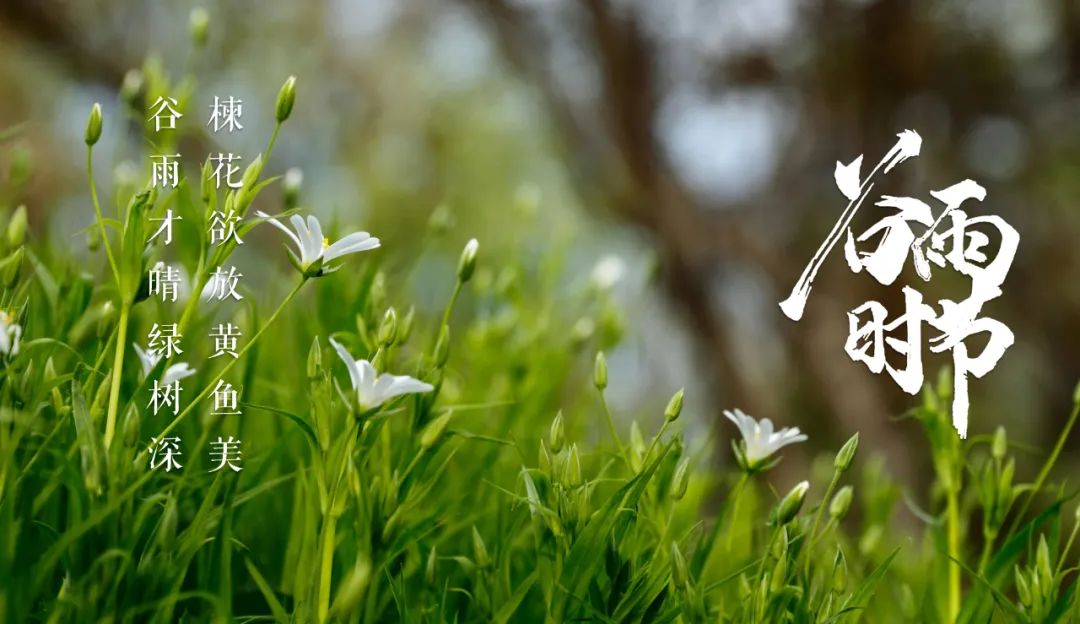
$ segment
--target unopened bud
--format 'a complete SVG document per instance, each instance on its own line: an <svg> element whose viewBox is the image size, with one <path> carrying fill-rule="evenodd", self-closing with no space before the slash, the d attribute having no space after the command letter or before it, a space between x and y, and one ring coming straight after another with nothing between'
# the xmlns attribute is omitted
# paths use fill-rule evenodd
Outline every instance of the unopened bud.
<svg viewBox="0 0 1080 624"><path fill-rule="evenodd" d="M95 103L92 107L88 118L85 133L85 142L88 146L92 146L97 143L100 138L102 131L102 124L103 124L101 107L99 103Z"/></svg>
<svg viewBox="0 0 1080 624"><path fill-rule="evenodd" d="M0 284L5 288L9 289L13 288L18 280L24 254L24 249L21 245L12 253L0 263Z"/></svg>
<svg viewBox="0 0 1080 624"><path fill-rule="evenodd" d="M247 167L242 177L242 188L245 192L249 192L255 185L261 173L263 165L263 155L260 153Z"/></svg>
<svg viewBox="0 0 1080 624"><path fill-rule="evenodd" d="M435 445L442 437L448 425L453 414L453 410L449 410L436 418L426 425L421 435L420 444L423 449L429 449Z"/></svg>
<svg viewBox="0 0 1080 624"><path fill-rule="evenodd" d="M552 452L556 454L560 453L564 445L565 439L564 424L562 410L558 411L551 424L549 438Z"/></svg>
<svg viewBox="0 0 1080 624"><path fill-rule="evenodd" d="M841 592L846 588L847 578L847 568L846 559L841 550L838 549L834 561L832 577L832 586L834 591Z"/></svg>
<svg viewBox="0 0 1080 624"><path fill-rule="evenodd" d="M582 474L579 454L576 444L570 444L568 454L564 466L564 481L568 487L576 487L582 483Z"/></svg>
<svg viewBox="0 0 1080 624"><path fill-rule="evenodd" d="M463 284L469 281L475 269L478 246L478 240L474 238L468 241L460 255L457 273L458 281Z"/></svg>
<svg viewBox="0 0 1080 624"><path fill-rule="evenodd" d="M1045 581L1048 583L1052 582L1054 576L1051 566L1048 545L1044 535L1040 535L1040 538L1036 553L1036 567L1040 580Z"/></svg>
<svg viewBox="0 0 1080 624"><path fill-rule="evenodd" d="M676 501L681 500L685 495L688 487L689 471L689 458L685 458L677 465L672 479L671 492L671 498Z"/></svg>
<svg viewBox="0 0 1080 624"><path fill-rule="evenodd" d="M608 375L606 359L602 351L597 353L594 364L594 372L593 377L594 385L598 390L603 390L607 387L608 379Z"/></svg>
<svg viewBox="0 0 1080 624"><path fill-rule="evenodd" d="M1032 602L1032 595L1029 583L1027 581L1024 574L1017 564L1014 568L1015 585L1019 599L1024 606L1031 606Z"/></svg>
<svg viewBox="0 0 1080 624"><path fill-rule="evenodd" d="M788 560L786 556L778 559L772 571L772 580L770 588L772 592L779 592L784 586L786 582Z"/></svg>
<svg viewBox="0 0 1080 624"><path fill-rule="evenodd" d="M96 333L98 338L102 338L111 328L116 316L116 308L111 301L106 301L101 305L96 328Z"/></svg>
<svg viewBox="0 0 1080 624"><path fill-rule="evenodd" d="M288 119L291 114L295 100L296 80L296 76L290 76L285 82L281 88L277 97L276 106L276 119L279 124Z"/></svg>
<svg viewBox="0 0 1080 624"><path fill-rule="evenodd" d="M415 317L415 306L410 305L409 309L398 325L396 340L397 344L402 344L407 341L411 334Z"/></svg>
<svg viewBox="0 0 1080 624"><path fill-rule="evenodd" d="M853 462L858 447L859 437L859 433L857 432L850 437L837 454L834 461L834 469L839 473L847 472Z"/></svg>
<svg viewBox="0 0 1080 624"><path fill-rule="evenodd" d="M1004 427L1000 426L995 431L992 443L991 450L992 456L996 459L1000 460L1004 458L1008 449L1008 444L1006 431Z"/></svg>
<svg viewBox="0 0 1080 624"><path fill-rule="evenodd" d="M137 69L130 69L125 73L120 90L120 99L132 109L140 109L139 100L143 90L144 80L142 72Z"/></svg>
<svg viewBox="0 0 1080 624"><path fill-rule="evenodd" d="M317 335L312 341L307 360L307 375L310 380L317 377L322 367L321 347Z"/></svg>
<svg viewBox="0 0 1080 624"><path fill-rule="evenodd" d="M206 43L209 21L209 16L206 10L201 7L196 7L191 11L189 21L190 32L192 39L196 46L201 46Z"/></svg>
<svg viewBox="0 0 1080 624"><path fill-rule="evenodd" d="M684 589L689 585L690 578L686 562L677 543L673 541L670 548L671 558L671 574L673 583L679 588Z"/></svg>
<svg viewBox="0 0 1080 624"><path fill-rule="evenodd" d="M389 346L395 341L397 329L397 318L396 311L392 306L386 311L380 324L377 336L377 340L380 345Z"/></svg>
<svg viewBox="0 0 1080 624"><path fill-rule="evenodd" d="M538 468L540 472L546 475L551 475L551 465L552 467L551 455L543 439L541 439L540 442L538 454Z"/></svg>
<svg viewBox="0 0 1080 624"><path fill-rule="evenodd" d="M666 407L664 415L667 422L674 422L680 415L682 410L684 393L684 389L680 388L670 399Z"/></svg>
<svg viewBox="0 0 1080 624"><path fill-rule="evenodd" d="M303 173L301 169L294 167L287 170L284 176L282 185L285 208L290 209L295 208L299 200L299 195L303 180Z"/></svg>
<svg viewBox="0 0 1080 624"><path fill-rule="evenodd" d="M433 234L440 235L445 233L453 226L454 218L452 212L447 204L440 204L434 210L430 216L428 222L428 226Z"/></svg>
<svg viewBox="0 0 1080 624"><path fill-rule="evenodd" d="M842 520L847 514L850 508L853 497L853 487L850 485L845 485L834 495L829 508L829 515L837 521Z"/></svg>
<svg viewBox="0 0 1080 624"><path fill-rule="evenodd" d="M796 485L780 502L776 510L776 524L779 526L786 524L794 519L800 511L805 499L806 494L809 488L809 482L804 480Z"/></svg>
<svg viewBox="0 0 1080 624"><path fill-rule="evenodd" d="M474 557L477 567L484 569L490 567L492 563L484 542L474 524L472 530Z"/></svg>
<svg viewBox="0 0 1080 624"><path fill-rule="evenodd" d="M25 205L19 205L13 213L7 227L6 234L8 245L10 248L19 247L24 241L28 226L27 209Z"/></svg>

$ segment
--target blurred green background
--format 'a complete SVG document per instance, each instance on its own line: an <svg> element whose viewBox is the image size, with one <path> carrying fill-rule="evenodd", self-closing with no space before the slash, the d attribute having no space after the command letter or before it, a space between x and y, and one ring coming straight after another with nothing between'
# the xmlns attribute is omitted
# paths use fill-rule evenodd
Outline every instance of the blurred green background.
<svg viewBox="0 0 1080 624"><path fill-rule="evenodd" d="M983 310L1013 328L1017 341L992 373L971 383L973 435L1006 425L1017 441L1047 450L1064 420L1080 369L1080 124L1080 4L1072 1L736 0L388 0L237 1L206 4L211 17L207 47L193 56L186 24L193 2L1 0L0 8L0 128L25 123L13 150L0 154L2 175L18 177L27 158L34 164L23 191L35 235L86 253L80 231L93 222L80 144L88 108L100 100L108 121L98 151L101 163L122 163L98 179L132 177L145 167L140 122L126 113L116 94L127 72L149 56L175 77L190 68L201 80L197 109L184 122L205 132L180 146L189 170L210 152L233 151L250 159L263 148L273 122L273 97L286 75L298 75L300 96L267 170L274 175L296 165L303 171L303 204L319 215L362 224L396 250L425 249L425 226L442 205L453 218L453 233L420 260L445 270L416 271L408 296L437 314L451 284L425 282L450 271L463 242L475 235L495 269L501 254L566 255L571 282L612 281L627 339L610 355L612 401L618 413L659 415L673 388L686 385L690 435L708 436L723 408L737 407L807 431L811 443L792 448L779 470L799 473L818 448L834 448L858 430L866 449L886 455L888 470L910 484L930 474L930 459L916 427L895 418L917 401L845 355L846 311L872 297L896 309L901 291L850 273L837 252L825 263L802 322L790 322L777 308L844 206L831 178L834 164L862 154L875 163L906 127L923 134L923 152L878 186L883 193L921 196L970 176L989 191L979 210L1001 215L1021 233L1021 245L1001 297ZM256 279L274 280L263 259L287 271L275 232L260 228L242 262ZM230 135L206 132L212 94L244 99L244 131ZM920 287L929 299L959 296L967 284L943 277ZM948 358L927 354L929 379ZM1063 472L1080 466L1075 451L1063 457Z"/></svg>

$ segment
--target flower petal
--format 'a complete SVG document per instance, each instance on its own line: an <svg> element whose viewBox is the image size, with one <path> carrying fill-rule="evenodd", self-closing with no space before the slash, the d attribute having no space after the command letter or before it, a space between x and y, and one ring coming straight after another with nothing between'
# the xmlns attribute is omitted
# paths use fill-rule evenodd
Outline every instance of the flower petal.
<svg viewBox="0 0 1080 624"><path fill-rule="evenodd" d="M323 251L323 259L328 262L336 258L352 253L373 249L380 246L380 242L378 238L372 237L366 232L357 232L348 235L337 241Z"/></svg>
<svg viewBox="0 0 1080 624"><path fill-rule="evenodd" d="M302 252L302 245L296 234L275 218L268 214L262 211L256 211L257 216L262 217L267 219L267 222L285 233L296 244L298 251Z"/></svg>
<svg viewBox="0 0 1080 624"><path fill-rule="evenodd" d="M361 374L356 362L343 346L331 338L329 342L345 364L349 372L351 382L354 389L359 389L362 381Z"/></svg>
<svg viewBox="0 0 1080 624"><path fill-rule="evenodd" d="M189 377L195 374L196 370L191 368L187 363L180 363L169 366L162 377L161 384L166 385L184 378Z"/></svg>

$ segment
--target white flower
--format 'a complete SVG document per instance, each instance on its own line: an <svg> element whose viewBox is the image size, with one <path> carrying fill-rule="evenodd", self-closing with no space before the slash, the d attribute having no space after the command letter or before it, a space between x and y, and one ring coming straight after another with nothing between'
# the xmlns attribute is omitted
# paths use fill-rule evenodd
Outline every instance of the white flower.
<svg viewBox="0 0 1080 624"><path fill-rule="evenodd" d="M752 469L758 467L781 448L790 444L807 440L807 436L801 433L798 428L784 428L778 431L774 431L774 426L771 420L767 418L758 421L738 409L733 411L725 410L724 415L735 424L739 429L744 441L744 456L747 466Z"/></svg>
<svg viewBox="0 0 1080 624"><path fill-rule="evenodd" d="M306 222L298 215L292 215L289 219L296 232L292 231L283 224L265 212L257 211L257 215L287 234L296 245L299 252L300 269L306 273L313 265L319 270L328 262L348 254L374 249L380 247L380 241L366 232L357 232L350 234L331 244L328 239L324 237L320 223L314 216L308 216Z"/></svg>
<svg viewBox="0 0 1080 624"><path fill-rule="evenodd" d="M0 309L0 354L15 356L19 354L19 346L22 333L22 328L19 324L15 323L15 314Z"/></svg>
<svg viewBox="0 0 1080 624"><path fill-rule="evenodd" d="M626 265L621 257L614 255L608 255L599 260L593 268L590 277L590 282L600 290L607 290L611 288L622 279L626 271Z"/></svg>
<svg viewBox="0 0 1080 624"><path fill-rule="evenodd" d="M395 397L406 394L430 392L435 388L431 385L408 376L386 374L379 374L368 360L354 360L344 347L331 338L330 343L347 366L353 388L357 393L361 410L372 409Z"/></svg>
<svg viewBox="0 0 1080 624"><path fill-rule="evenodd" d="M194 375L196 370L191 368L187 363L180 362L169 366L164 372L159 382L160 385L168 385L175 381ZM152 371L161 359L162 355L154 351L145 351L136 343L132 343L141 363L144 377Z"/></svg>

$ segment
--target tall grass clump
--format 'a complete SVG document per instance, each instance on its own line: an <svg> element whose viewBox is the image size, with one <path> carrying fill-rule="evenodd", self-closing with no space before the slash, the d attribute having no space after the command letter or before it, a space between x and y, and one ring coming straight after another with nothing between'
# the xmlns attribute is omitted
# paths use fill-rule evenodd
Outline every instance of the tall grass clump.
<svg viewBox="0 0 1080 624"><path fill-rule="evenodd" d="M1068 622L1080 617L1076 588L1077 502L1065 485L1050 480L1080 411L1080 390L1059 441L1041 464L1022 454L1004 430L960 441L948 421L948 377L929 387L902 426L922 425L933 460L935 482L905 497L919 524L899 525L900 489L876 457L863 461L857 432L830 454L827 470L774 490L773 470L787 445L806 442L806 434L732 409L720 435L730 439L734 454L712 452L727 445L683 438L684 391L675 387L662 413L619 414L608 400L609 385L634 383L609 374L604 352L618 346L621 314L605 289L560 287L561 259L493 251L450 226L445 206L433 215L423 255L462 250L440 273L357 230L322 226L304 205L301 176L274 174L273 147L303 95L302 82L289 77L273 101L275 123L263 153L249 161L239 188L220 191L210 184L208 162L171 190L125 181L102 188L94 146L111 124L142 127L145 105L170 92L187 111L197 92L194 75L174 81L152 60L124 80L117 119L91 108L85 133L88 207L85 252L29 231L22 198L33 167L14 130L0 133L11 164L0 198L0 622L846 622ZM199 298L213 270L235 254L257 258L266 274L239 304L212 305ZM183 362L163 357L144 368L129 346L161 319L176 319L188 345ZM168 303L147 296L147 271L161 260L182 265L190 281L187 297ZM208 215L225 207L244 217L240 236L274 244L210 246L205 236ZM171 370L184 373L184 405L156 416L146 407L151 384ZM209 359L204 337L213 325L231 319L246 328L237 359ZM242 471L209 471L208 446L219 434L243 440ZM212 416L206 400L221 379L240 388L241 416ZM168 435L182 439L181 470L150 469L150 445ZM184 218L183 238L169 247L145 241L168 208ZM439 284L445 304L432 311L407 299L410 283ZM197 12L191 22L194 43L205 41L208 18ZM173 151L178 135L154 136L154 150Z"/></svg>

